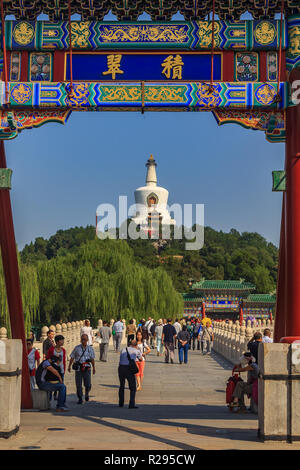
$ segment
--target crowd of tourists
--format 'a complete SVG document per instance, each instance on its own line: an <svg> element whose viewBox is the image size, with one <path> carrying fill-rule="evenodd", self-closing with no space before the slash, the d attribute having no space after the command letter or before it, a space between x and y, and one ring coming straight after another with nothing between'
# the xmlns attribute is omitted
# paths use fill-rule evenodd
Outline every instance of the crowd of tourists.
<svg viewBox="0 0 300 470"><path fill-rule="evenodd" d="M80 344L75 347L69 357L69 362L67 366L67 356L62 335L57 335L50 329L43 343L42 352L42 362L38 350L33 347L33 337L27 339L28 362L32 390L37 385L39 389L49 392L49 398L57 401L56 410L60 412L68 411L66 404L66 387L64 383L65 372L75 371L75 381L78 404L83 404L83 386L85 391L84 396L85 402L89 401L89 395L91 388L91 377L95 372L95 361L94 342L99 343L100 361L107 362L110 338L113 338L114 351L120 354L118 372L120 384L119 393L119 407L124 406L124 399L125 381L128 381L130 392L129 408L136 408L135 401L136 392L142 390L145 368L148 354L155 351L158 357L162 356L164 362L174 364L175 360L175 350L178 349L178 358L179 364L188 364L188 350L196 350L204 355L210 353L214 337L213 323L209 318L199 319L200 318L176 319L174 323L170 318L156 321L149 316L148 320L142 319L137 325L132 318L126 327L119 317L112 327L104 320L95 339L89 320L86 320L84 325L80 332ZM235 388L232 394L231 408L237 407L244 408L244 394L251 395L259 374L258 357L258 347L261 342L272 342L270 329L265 329L263 334L256 332L248 345L248 351L240 358L240 363L235 366L235 373L248 372L248 382L237 381ZM125 332L127 339L127 347L121 348L121 344Z"/></svg>

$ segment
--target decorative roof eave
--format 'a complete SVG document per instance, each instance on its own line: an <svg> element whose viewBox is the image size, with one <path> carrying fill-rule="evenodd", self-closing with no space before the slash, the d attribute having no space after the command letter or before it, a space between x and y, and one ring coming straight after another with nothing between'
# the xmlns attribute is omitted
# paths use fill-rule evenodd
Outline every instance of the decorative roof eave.
<svg viewBox="0 0 300 470"><path fill-rule="evenodd" d="M88 20L95 19L101 21L110 10L117 16L118 20L126 20L135 21L144 12L148 13L153 21L158 20L170 21L175 14L179 12L183 15L185 19L204 19L212 11L212 4L211 0L198 0L197 2L186 0L170 0L166 3L159 0L136 0L132 3L127 0L97 0L71 0L71 14L80 14L82 20ZM43 13L48 15L50 21L65 20L68 18L68 2L64 0L30 0L28 1L4 0L4 10L6 15L15 15L16 19L36 20L37 16ZM281 0L272 0L267 2L264 0L238 0L232 1L216 0L215 5L215 11L219 18L225 20L239 20L241 15L248 11L255 19L273 19L276 13L280 13L281 7ZM288 16L300 13L300 8L299 1L295 0L285 0L285 15Z"/></svg>

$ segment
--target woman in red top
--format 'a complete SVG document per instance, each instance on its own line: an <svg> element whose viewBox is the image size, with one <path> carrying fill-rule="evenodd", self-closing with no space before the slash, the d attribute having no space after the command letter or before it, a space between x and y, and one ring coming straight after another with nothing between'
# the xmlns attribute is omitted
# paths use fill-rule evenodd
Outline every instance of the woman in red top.
<svg viewBox="0 0 300 470"><path fill-rule="evenodd" d="M30 375L31 390L35 388L35 381L36 363L38 367L40 363L40 355L37 349L33 347L33 340L30 338L26 340L27 345L28 363Z"/></svg>
<svg viewBox="0 0 300 470"><path fill-rule="evenodd" d="M63 348L64 341L64 337L61 335L56 335L54 339L55 339L55 347L51 346L47 354L47 359L51 358L53 355L61 358L60 366L62 379L64 380L64 376L66 369L66 352L65 348Z"/></svg>

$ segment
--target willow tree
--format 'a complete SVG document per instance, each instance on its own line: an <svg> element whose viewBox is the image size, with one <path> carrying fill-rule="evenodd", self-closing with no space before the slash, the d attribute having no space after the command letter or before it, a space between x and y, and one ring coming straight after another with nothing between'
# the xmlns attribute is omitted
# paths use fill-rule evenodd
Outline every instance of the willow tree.
<svg viewBox="0 0 300 470"><path fill-rule="evenodd" d="M156 318L170 315L174 316L182 313L183 305L181 297L175 290L169 275L160 268L154 269L147 268L135 260L132 250L124 240L101 240L97 239L86 243L71 253L45 261L41 261L38 265L38 274L40 290L40 309L42 321L49 322L64 320L76 320L88 317L95 322L97 318L110 319L119 315L128 320L129 318L150 315Z"/></svg>
<svg viewBox="0 0 300 470"><path fill-rule="evenodd" d="M42 261L38 263L38 277L40 292L40 317L43 323L48 324L57 321L68 321L80 318L80 297L76 292L74 283L75 281L75 272L73 267L74 259L73 253L66 256L59 256L46 261Z"/></svg>
<svg viewBox="0 0 300 470"><path fill-rule="evenodd" d="M127 319L141 316L150 315L156 318L163 316L177 315L183 312L183 304L181 296L174 289L172 281L166 272L160 268L154 269L147 268L135 261L132 251L126 242L119 240L95 240L87 243L77 252L76 261L78 265L77 278L77 285L80 285L81 293L88 315L108 319L119 315Z"/></svg>
<svg viewBox="0 0 300 470"><path fill-rule="evenodd" d="M21 286L22 298L24 315L24 319L26 334L28 334L33 323L38 320L39 312L39 288L36 268L34 266L22 264L19 259L20 282ZM2 263L0 261L0 326L6 327L10 335L10 322L7 302L5 282Z"/></svg>

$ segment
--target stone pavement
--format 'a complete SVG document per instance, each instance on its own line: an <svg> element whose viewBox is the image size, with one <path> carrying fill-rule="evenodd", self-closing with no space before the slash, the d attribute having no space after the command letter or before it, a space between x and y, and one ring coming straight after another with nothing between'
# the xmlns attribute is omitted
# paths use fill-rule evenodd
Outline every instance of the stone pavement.
<svg viewBox="0 0 300 470"><path fill-rule="evenodd" d="M225 392L226 380L231 373L231 365L215 354L202 356L198 351L190 351L189 365L179 365L176 351L176 364L167 364L153 352L147 358L143 390L137 393L137 403L139 409L128 410L127 406L121 409L117 406L118 398L118 378L117 374L118 354L110 350L107 364L97 360L90 402L77 406L73 374L66 374L68 397L67 403L70 408L70 413L58 414L51 410L44 412L23 412L21 416L21 427L19 433L7 440L0 440L0 449L93 449L116 450L140 449L157 450L232 449L300 449L300 444L272 443L260 443L256 437L258 425L257 416L251 414L239 415L229 413L225 405ZM99 345L95 345L97 359ZM130 392L126 389L126 400Z"/></svg>

